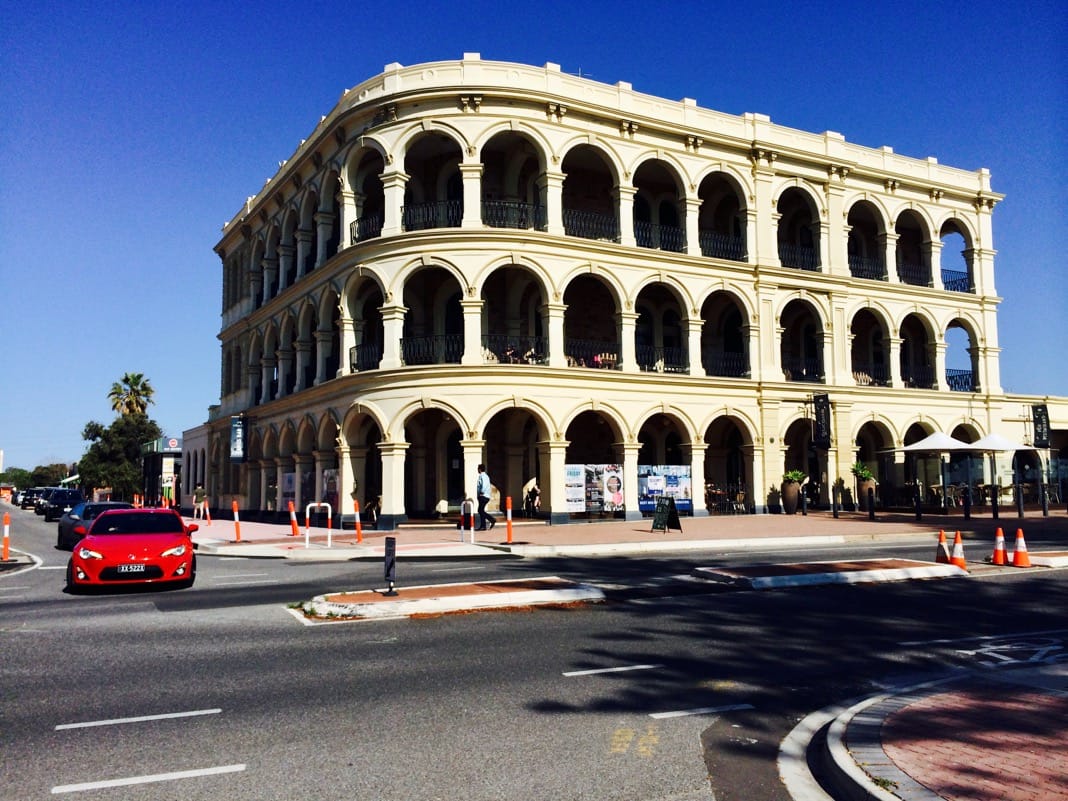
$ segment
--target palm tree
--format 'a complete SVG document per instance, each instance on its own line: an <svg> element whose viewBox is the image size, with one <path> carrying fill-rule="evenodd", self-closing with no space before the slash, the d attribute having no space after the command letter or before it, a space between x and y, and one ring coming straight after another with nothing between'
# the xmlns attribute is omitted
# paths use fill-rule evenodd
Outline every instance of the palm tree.
<svg viewBox="0 0 1068 801"><path fill-rule="evenodd" d="M122 415L146 414L148 404L154 403L152 397L154 389L141 373L125 373L120 382L115 382L107 395L112 404L112 409Z"/></svg>

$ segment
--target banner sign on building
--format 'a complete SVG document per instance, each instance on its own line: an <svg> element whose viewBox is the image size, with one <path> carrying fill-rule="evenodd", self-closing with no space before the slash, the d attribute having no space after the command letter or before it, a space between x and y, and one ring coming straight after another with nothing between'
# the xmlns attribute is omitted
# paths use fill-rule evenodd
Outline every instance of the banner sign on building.
<svg viewBox="0 0 1068 801"><path fill-rule="evenodd" d="M230 444L230 461L233 463L243 463L245 460L245 441L244 418L237 416L232 416L231 421Z"/></svg>
<svg viewBox="0 0 1068 801"><path fill-rule="evenodd" d="M691 514L693 509L691 469L691 465L639 465L638 470L639 510L648 513L655 512L658 499L668 497L673 498L675 510Z"/></svg>
<svg viewBox="0 0 1068 801"><path fill-rule="evenodd" d="M1032 406L1034 433L1034 447L1039 448L1050 448L1050 425L1049 421L1048 408L1046 404L1037 404Z"/></svg>
<svg viewBox="0 0 1068 801"><path fill-rule="evenodd" d="M813 436L813 444L815 448L826 449L831 448L831 406L828 394L819 394L814 396L815 422Z"/></svg>

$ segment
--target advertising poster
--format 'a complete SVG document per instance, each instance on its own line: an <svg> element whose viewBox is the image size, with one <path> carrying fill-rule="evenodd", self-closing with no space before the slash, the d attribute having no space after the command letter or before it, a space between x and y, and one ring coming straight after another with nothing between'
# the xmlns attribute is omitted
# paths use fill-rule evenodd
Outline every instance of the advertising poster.
<svg viewBox="0 0 1068 801"><path fill-rule="evenodd" d="M585 478L584 465L565 464L565 498L567 513L582 512L586 511Z"/></svg>
<svg viewBox="0 0 1068 801"><path fill-rule="evenodd" d="M639 510L645 513L652 513L655 509L657 497L669 496L674 498L676 507L680 513L693 513L691 467L687 465L639 465Z"/></svg>
<svg viewBox="0 0 1068 801"><path fill-rule="evenodd" d="M604 465L584 465L585 475L585 511L592 513L601 513L604 509Z"/></svg>
<svg viewBox="0 0 1068 801"><path fill-rule="evenodd" d="M333 516L338 519L341 513L340 502L338 490L338 469L324 469L323 474L323 502L330 504Z"/></svg>
<svg viewBox="0 0 1068 801"><path fill-rule="evenodd" d="M603 465L603 507L606 512L624 511L623 472L621 465Z"/></svg>
<svg viewBox="0 0 1068 801"><path fill-rule="evenodd" d="M295 502L296 498L296 473L282 473L282 508L287 510L289 502Z"/></svg>

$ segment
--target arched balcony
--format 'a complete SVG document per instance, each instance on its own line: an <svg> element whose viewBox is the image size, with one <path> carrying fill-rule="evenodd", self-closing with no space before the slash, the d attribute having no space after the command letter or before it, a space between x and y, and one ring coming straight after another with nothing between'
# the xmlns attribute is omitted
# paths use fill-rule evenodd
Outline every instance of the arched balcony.
<svg viewBox="0 0 1068 801"><path fill-rule="evenodd" d="M934 353L933 340L922 320L916 314L909 314L902 323L900 330L902 340L900 355L900 365L902 380L904 387L926 389L932 389L935 384Z"/></svg>
<svg viewBox="0 0 1068 801"><path fill-rule="evenodd" d="M536 148L527 138L512 132L504 132L493 136L482 150L483 171L481 183L482 199L482 224L496 228L547 230L547 221L544 184L539 180L545 171Z"/></svg>
<svg viewBox="0 0 1068 801"><path fill-rule="evenodd" d="M896 250L896 265L898 278L902 283L917 286L931 286L930 250L930 241L921 217L913 210L905 210L898 218L895 228L897 237Z"/></svg>
<svg viewBox="0 0 1068 801"><path fill-rule="evenodd" d="M428 133L416 138L405 155L404 168L409 177L405 187L405 198L401 213L403 230L410 232L445 227L458 227L462 224L464 210L463 193L463 183L459 167L462 155L459 145L449 137L435 133Z"/></svg>
<svg viewBox="0 0 1068 801"><path fill-rule="evenodd" d="M635 358L640 370L654 372L685 373L689 371L687 340L682 322L682 308L674 294L660 283L644 288L638 297L635 307L638 314L635 330Z"/></svg>
<svg viewBox="0 0 1068 801"><path fill-rule="evenodd" d="M888 386L890 382L888 345L883 326L878 318L870 310L862 310L855 315L850 328L851 338L851 369L854 380L858 386Z"/></svg>
<svg viewBox="0 0 1068 801"><path fill-rule="evenodd" d="M807 301L795 300L787 304L782 314L780 322L782 333L780 352L784 377L787 381L811 383L823 383L825 379L823 351L822 324L816 311Z"/></svg>
<svg viewBox="0 0 1068 801"><path fill-rule="evenodd" d="M641 247L681 253L686 251L686 239L678 202L680 191L677 179L673 171L663 161L651 160L643 163L636 171L634 177L635 196L633 203L633 215L635 243Z"/></svg>
<svg viewBox="0 0 1068 801"><path fill-rule="evenodd" d="M820 271L819 232L819 217L815 206L810 196L799 188L790 188L783 193L776 207L779 215L778 234L778 250L781 266L815 272Z"/></svg>
<svg viewBox="0 0 1068 801"><path fill-rule="evenodd" d="M877 212L872 204L863 201L854 205L850 210L847 220L849 230L847 242L848 262L851 275L856 278L885 281L887 279L884 254L880 244L881 224Z"/></svg>
<svg viewBox="0 0 1068 801"><path fill-rule="evenodd" d="M715 173L706 177L701 183L698 192L701 203L698 220L699 242L702 256L742 262L747 260L745 211L739 199L741 196L734 182L722 173Z"/></svg>
<svg viewBox="0 0 1068 801"><path fill-rule="evenodd" d="M709 376L748 378L751 374L748 341L748 331L742 309L736 299L729 293L721 291L712 294L702 305L701 358L705 374Z"/></svg>
<svg viewBox="0 0 1068 801"><path fill-rule="evenodd" d="M608 161L597 148L589 145L581 145L568 152L562 163L562 169L565 174L562 192L562 215L565 234L583 238L618 242L620 238L618 211L617 183Z"/></svg>

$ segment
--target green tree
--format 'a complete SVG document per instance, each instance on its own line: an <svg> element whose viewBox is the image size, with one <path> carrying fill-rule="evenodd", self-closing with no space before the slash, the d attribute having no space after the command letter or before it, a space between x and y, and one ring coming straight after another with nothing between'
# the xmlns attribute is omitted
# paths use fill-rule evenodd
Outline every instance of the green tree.
<svg viewBox="0 0 1068 801"><path fill-rule="evenodd" d="M57 486L61 480L67 477L70 473L67 465L63 464L53 464L51 465L35 467L31 474L32 483L27 486Z"/></svg>
<svg viewBox="0 0 1068 801"><path fill-rule="evenodd" d="M0 483L6 483L11 484L20 489L34 486L31 472L21 468L9 468L0 474Z"/></svg>
<svg viewBox="0 0 1068 801"><path fill-rule="evenodd" d="M122 415L145 415L149 404L155 403L153 399L154 389L142 373L126 373L119 382L114 382L108 396L112 405L112 409Z"/></svg>
<svg viewBox="0 0 1068 801"><path fill-rule="evenodd" d="M144 443L157 439L163 435L158 425L144 414L134 414L126 413L119 416L111 425L106 427L95 421L88 422L83 431L83 438L91 443L79 464L80 482L87 488L111 488L113 498L117 500L128 500L142 489L141 448Z"/></svg>

